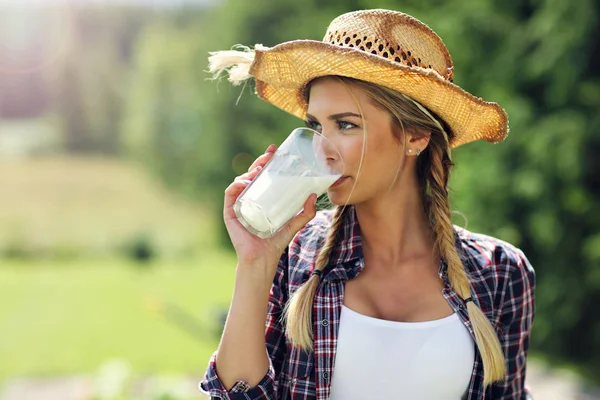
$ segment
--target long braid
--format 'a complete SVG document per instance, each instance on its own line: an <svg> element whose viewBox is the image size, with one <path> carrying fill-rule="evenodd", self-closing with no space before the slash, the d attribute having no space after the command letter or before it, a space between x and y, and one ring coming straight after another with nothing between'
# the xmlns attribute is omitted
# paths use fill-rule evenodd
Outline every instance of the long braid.
<svg viewBox="0 0 600 400"><path fill-rule="evenodd" d="M431 204L428 211L432 227L435 233L436 248L445 259L448 267L448 276L450 283L459 296L463 299L471 297L468 277L455 247L454 234L449 204L447 186L452 163L448 154L444 149L444 144L434 142L433 135L428 148L430 156L425 177L429 183ZM506 372L505 360L499 340L492 326L486 316L474 302L467 302L467 309L473 328L477 345L480 352L484 368L484 387L495 381L503 379Z"/></svg>
<svg viewBox="0 0 600 400"><path fill-rule="evenodd" d="M312 350L312 320L313 302L316 291L320 281L319 276L313 274L301 287L294 292L284 308L284 318L286 322L286 331L290 340L292 345L307 350ZM327 265L331 251L335 244L338 233L343 221L345 212L350 207L337 207L334 214L334 219L324 244L317 258L315 269L323 271Z"/></svg>
<svg viewBox="0 0 600 400"><path fill-rule="evenodd" d="M470 297L470 288L467 276L461 261L455 248L454 233L449 205L447 188L448 178L451 166L447 161L444 165L443 155L443 150L431 142L430 152L429 170L425 177L429 184L429 192L430 200L429 217L432 228L435 233L435 241L436 249L445 259L448 266L448 274L452 285L460 297L464 299Z"/></svg>

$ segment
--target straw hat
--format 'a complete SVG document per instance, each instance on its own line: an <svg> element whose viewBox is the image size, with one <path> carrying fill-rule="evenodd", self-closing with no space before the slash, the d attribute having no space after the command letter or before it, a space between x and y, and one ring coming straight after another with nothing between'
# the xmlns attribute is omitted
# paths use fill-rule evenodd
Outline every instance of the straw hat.
<svg viewBox="0 0 600 400"><path fill-rule="evenodd" d="M449 145L455 147L479 139L495 143L502 141L508 135L508 120L506 112L496 103L483 101L452 83L454 70L450 54L441 39L427 25L408 15L398 12L380 9L350 12L335 18L329 26L322 42L311 40L296 40L282 43L271 48L256 44L254 50L212 52L209 58L210 70L217 76L227 69L231 83L238 84L254 76L257 96L304 120L307 109L305 90L308 83L316 78L331 75L345 76L381 85L405 94L442 118L455 134Z"/></svg>

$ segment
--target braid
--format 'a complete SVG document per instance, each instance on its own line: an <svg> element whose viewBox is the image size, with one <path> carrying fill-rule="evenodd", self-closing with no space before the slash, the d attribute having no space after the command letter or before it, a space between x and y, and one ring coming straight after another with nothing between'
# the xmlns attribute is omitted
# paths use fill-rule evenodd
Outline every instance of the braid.
<svg viewBox="0 0 600 400"><path fill-rule="evenodd" d="M447 152L443 150L443 145L436 144L433 135L429 148L430 157L425 177L429 183L430 197L429 215L432 227L435 233L436 248L445 259L448 267L448 276L450 283L459 296L463 299L471 297L468 277L456 249L454 239L454 231L451 219L447 187L452 163ZM497 336L491 324L479 307L472 302L467 302L467 311L472 324L475 335L476 343L481 355L484 367L484 387L495 381L503 379L506 373L504 356Z"/></svg>
<svg viewBox="0 0 600 400"><path fill-rule="evenodd" d="M467 276L461 261L455 248L454 235L448 198L447 186L450 167L445 168L443 162L443 153L440 148L433 145L430 152L429 173L427 177L430 189L430 202L429 216L431 225L435 233L435 240L436 250L446 259L450 281L455 290L461 298L465 299L470 297L470 288Z"/></svg>
<svg viewBox="0 0 600 400"><path fill-rule="evenodd" d="M293 293L284 308L284 315L286 330L292 345L307 350L312 350L312 320L313 302L316 291L320 281L320 277L314 274L309 277L308 281ZM323 271L327 265L331 251L336 241L347 207L337 207L334 214L334 219L324 244L319 253L315 266L315 270Z"/></svg>

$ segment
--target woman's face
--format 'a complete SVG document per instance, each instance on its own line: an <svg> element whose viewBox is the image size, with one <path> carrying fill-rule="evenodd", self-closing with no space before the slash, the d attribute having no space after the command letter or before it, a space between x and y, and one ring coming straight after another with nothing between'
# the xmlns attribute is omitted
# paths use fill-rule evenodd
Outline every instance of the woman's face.
<svg viewBox="0 0 600 400"><path fill-rule="evenodd" d="M328 190L329 199L334 205L357 204L384 195L396 187L397 179L400 175L399 170L401 163L405 160L402 140L395 138L392 128L392 115L376 107L363 91L356 87L345 84L334 78L322 78L311 85L307 118L307 125L323 134L339 150L344 162L344 173L345 179ZM354 97L360 103L366 126L366 139L363 130L363 121ZM364 139L366 142L365 154L359 171L362 156ZM354 98L348 90L352 90Z"/></svg>

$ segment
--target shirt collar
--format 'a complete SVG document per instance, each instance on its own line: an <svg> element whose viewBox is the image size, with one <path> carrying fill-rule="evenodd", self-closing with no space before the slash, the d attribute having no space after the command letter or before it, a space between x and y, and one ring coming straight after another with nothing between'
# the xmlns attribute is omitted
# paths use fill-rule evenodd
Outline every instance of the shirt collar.
<svg viewBox="0 0 600 400"><path fill-rule="evenodd" d="M364 267L361 232L356 213L355 207L352 205L344 212L342 224L339 232L340 238L338 243L331 251L329 259L329 268L328 279L351 279L357 275ZM459 235L455 227L455 245L460 257L463 262L468 261ZM445 281L447 281L447 262L442 258L438 272L438 275Z"/></svg>
<svg viewBox="0 0 600 400"><path fill-rule="evenodd" d="M338 242L331 251L329 262L332 265L337 265L359 260L363 258L362 241L359 224L354 206L346 206L350 208L344 212L342 224L338 233L339 237Z"/></svg>

